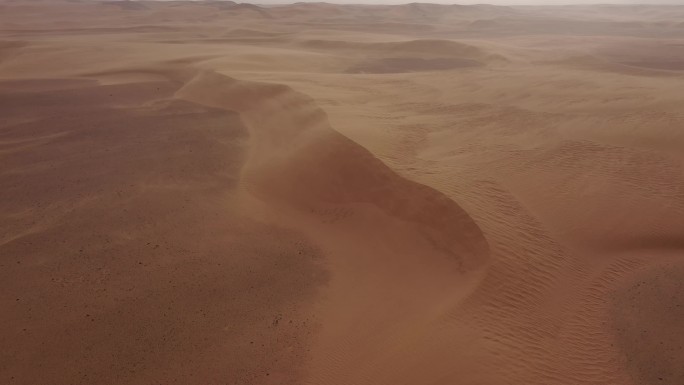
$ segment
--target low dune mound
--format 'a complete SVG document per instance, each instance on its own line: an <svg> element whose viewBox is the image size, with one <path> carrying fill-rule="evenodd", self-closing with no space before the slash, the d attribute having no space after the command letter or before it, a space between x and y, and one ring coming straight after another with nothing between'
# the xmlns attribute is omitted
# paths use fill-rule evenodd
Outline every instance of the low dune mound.
<svg viewBox="0 0 684 385"><path fill-rule="evenodd" d="M1 62L13 56L17 51L26 46L28 43L21 41L13 41L0 41L0 62Z"/></svg>
<svg viewBox="0 0 684 385"><path fill-rule="evenodd" d="M385 12L380 13L383 17L388 18L407 20L439 22L466 20L476 17L489 17L512 14L516 12L511 8L503 6L498 6L482 4L472 5L448 4L416 3L405 4L390 6L386 6L381 9Z"/></svg>
<svg viewBox="0 0 684 385"><path fill-rule="evenodd" d="M388 8L387 11L386 16L394 18L410 19L414 18L427 19L431 19L445 17L449 9L448 5L433 4L427 3L410 3L408 4L403 4Z"/></svg>
<svg viewBox="0 0 684 385"><path fill-rule="evenodd" d="M438 55L478 58L484 57L488 55L485 51L472 45L450 40L426 39L422 40L414 40L402 42L380 44L377 48L383 50L394 53L397 52L408 53L431 54L440 54Z"/></svg>
<svg viewBox="0 0 684 385"><path fill-rule="evenodd" d="M272 8L272 12L279 17L293 18L302 19L302 18L309 19L315 18L319 20L324 19L337 18L347 16L353 16L355 9L347 7L343 5L319 2L306 3L301 2L291 4L278 6Z"/></svg>
<svg viewBox="0 0 684 385"><path fill-rule="evenodd" d="M576 68L589 71L608 72L616 73L626 75L630 75L658 77L677 76L677 72L672 72L663 68L655 68L651 65L635 65L638 63L623 63L604 57L588 54L582 55L572 56L564 59L552 61L543 61L542 63L557 65L564 67Z"/></svg>
<svg viewBox="0 0 684 385"><path fill-rule="evenodd" d="M412 72L446 70L461 68L482 67L483 63L474 60L455 58L438 58L426 59L410 57L400 57L396 58L386 58L359 64L348 69L347 72L352 73L370 73L374 74L391 73L399 73Z"/></svg>
<svg viewBox="0 0 684 385"><path fill-rule="evenodd" d="M274 32L270 31L253 29L245 28L235 28L225 33L223 36L228 37L233 37L250 38L254 37L256 38L260 38L277 37L285 34L281 32Z"/></svg>
<svg viewBox="0 0 684 385"><path fill-rule="evenodd" d="M264 8L253 4L243 3L239 3L228 6L222 8L223 11L225 11L232 16L253 17L272 18L272 15Z"/></svg>
<svg viewBox="0 0 684 385"><path fill-rule="evenodd" d="M442 70L479 67L488 65L501 64L508 62L505 57L472 45L450 40L430 39L422 39L407 41L370 43L326 40L308 40L301 43L305 47L321 50L332 51L345 51L350 57L357 58L357 63L346 70L347 73L395 73Z"/></svg>
<svg viewBox="0 0 684 385"><path fill-rule="evenodd" d="M92 86L94 82L89 80L81 79L77 80L73 79L20 79L16 80L9 80L0 82L0 92L5 91L13 91L22 94L26 92L46 91L55 90L65 90L71 88L77 88L81 87Z"/></svg>
<svg viewBox="0 0 684 385"><path fill-rule="evenodd" d="M237 2L227 0L225 1L207 1L205 4L212 7L216 8L220 10L224 10L229 9L238 4Z"/></svg>
<svg viewBox="0 0 684 385"><path fill-rule="evenodd" d="M365 5L361 6L345 4L317 3L308 3L298 2L298 3L269 7L276 17L302 21L331 22L343 21L355 23L378 22L389 22L398 21L406 23L439 23L464 20L469 20L475 17L482 17L504 15L515 13L511 8L499 6L469 5L452 5L421 3L416 3L396 5Z"/></svg>
<svg viewBox="0 0 684 385"><path fill-rule="evenodd" d="M470 28L479 29L494 29L500 26L500 23L495 19L478 19L470 22L469 25Z"/></svg>
<svg viewBox="0 0 684 385"><path fill-rule="evenodd" d="M215 38L198 39L197 41L200 41L210 43L239 43L258 44L269 43L273 44L278 43L289 42L290 38L290 33L284 32L280 32L243 28L237 28L228 31ZM268 15L260 16L257 17L271 17ZM176 42L184 42L182 39Z"/></svg>
<svg viewBox="0 0 684 385"><path fill-rule="evenodd" d="M437 39L422 39L405 41L387 42L377 42L371 43L350 41L332 40L307 40L300 43L303 47L325 50L344 50L361 52L366 53L373 53L378 55L397 54L413 54L432 55L456 57L465 57L473 59L480 59L492 57L491 53L472 45L451 40Z"/></svg>
<svg viewBox="0 0 684 385"><path fill-rule="evenodd" d="M269 13L267 9L254 4L229 1L153 1L145 2L146 5L157 12L157 15L163 15L167 18L166 21L176 20L178 21L191 19L196 22L198 17L210 19L213 18L251 17L258 18L270 17Z"/></svg>
<svg viewBox="0 0 684 385"><path fill-rule="evenodd" d="M680 42L662 41L657 40L653 41L624 42L620 41L615 43L606 43L596 48L594 52L596 55L612 62L628 66L656 70L679 71L684 70L684 45Z"/></svg>
<svg viewBox="0 0 684 385"><path fill-rule="evenodd" d="M140 11L150 9L144 3L136 1L126 0L121 0L117 1L107 1L103 2L104 5L116 7L122 10L129 11Z"/></svg>
<svg viewBox="0 0 684 385"><path fill-rule="evenodd" d="M678 71L684 71L684 60L650 60L646 61L628 61L620 63L628 66L659 70Z"/></svg>
<svg viewBox="0 0 684 385"><path fill-rule="evenodd" d="M450 40L415 40L406 42L390 43L382 43L377 47L379 51L393 56L362 62L348 70L349 72L358 73L394 73L424 71L445 70L463 68L481 67L490 64L507 62L503 56L492 54L478 47Z"/></svg>
<svg viewBox="0 0 684 385"><path fill-rule="evenodd" d="M568 14L560 12L551 13L545 17L539 17L529 13L521 12L513 12L506 14L491 14L483 13L469 19L467 25L469 34L477 34L492 37L519 36L528 35L587 36L594 35L616 36L635 33L640 34L645 30L645 24L641 22L614 20L599 20L583 17L568 17ZM670 27L664 26L650 29L654 36L658 35L657 29L665 30Z"/></svg>
<svg viewBox="0 0 684 385"><path fill-rule="evenodd" d="M207 105L238 111L250 130L252 137L252 150L244 175L245 181L256 195L280 201L303 210L311 210L327 205L365 204L375 206L387 214L413 224L437 249L456 256L467 269L483 264L489 247L480 229L464 210L443 194L431 188L400 177L368 151L331 128L326 115L311 98L282 85L238 81L212 72L203 72L176 93L178 97Z"/></svg>

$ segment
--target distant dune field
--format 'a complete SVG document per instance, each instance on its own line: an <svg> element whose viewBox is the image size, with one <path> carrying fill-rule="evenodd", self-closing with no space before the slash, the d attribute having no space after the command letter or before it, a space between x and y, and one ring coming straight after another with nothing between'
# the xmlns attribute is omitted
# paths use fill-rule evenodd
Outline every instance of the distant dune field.
<svg viewBox="0 0 684 385"><path fill-rule="evenodd" d="M268 6L222 1L0 1L0 376L0 384L463 385L684 385L684 10L684 6L520 6L408 4L391 6L314 3Z"/></svg>

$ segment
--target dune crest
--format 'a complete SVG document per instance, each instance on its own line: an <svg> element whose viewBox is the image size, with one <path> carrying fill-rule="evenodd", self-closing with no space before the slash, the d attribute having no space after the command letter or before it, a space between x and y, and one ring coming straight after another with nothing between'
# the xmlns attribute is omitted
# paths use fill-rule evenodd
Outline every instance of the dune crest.
<svg viewBox="0 0 684 385"><path fill-rule="evenodd" d="M440 250L450 253L463 262L465 268L470 269L485 263L488 246L480 229L465 211L447 197L433 189L400 177L364 148L330 128L325 112L309 97L282 85L240 81L214 72L200 72L177 92L177 97L211 106L239 112L253 137L250 159L243 174L245 181L256 194L281 200L304 210L326 204L372 204L387 214L415 224Z"/></svg>

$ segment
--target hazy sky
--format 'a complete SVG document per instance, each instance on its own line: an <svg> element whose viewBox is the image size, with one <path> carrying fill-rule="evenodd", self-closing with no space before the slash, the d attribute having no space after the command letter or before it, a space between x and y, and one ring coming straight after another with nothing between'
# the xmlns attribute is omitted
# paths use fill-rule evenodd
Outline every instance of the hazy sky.
<svg viewBox="0 0 684 385"><path fill-rule="evenodd" d="M241 0L244 2L249 2L267 4L272 4L300 2L316 2L323 1L332 3L381 4L393 4L417 2L452 4L480 4L517 5L555 5L578 4L649 4L653 5L658 4L684 4L684 0L463 0L459 1L439 0L348 0L250 0Z"/></svg>
<svg viewBox="0 0 684 385"><path fill-rule="evenodd" d="M518 4L543 4L550 5L573 4L684 4L684 0L625 0L508 0L470 1L464 0L466 1L445 1L445 3L474 4L482 3L507 5Z"/></svg>

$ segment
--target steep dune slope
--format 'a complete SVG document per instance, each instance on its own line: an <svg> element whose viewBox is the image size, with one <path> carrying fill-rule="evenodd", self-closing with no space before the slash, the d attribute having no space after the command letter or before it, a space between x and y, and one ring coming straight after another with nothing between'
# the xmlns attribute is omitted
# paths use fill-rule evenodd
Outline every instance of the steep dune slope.
<svg viewBox="0 0 684 385"><path fill-rule="evenodd" d="M259 195L267 195L304 209L326 204L371 204L391 216L413 223L433 241L436 247L452 254L469 266L482 265L487 249L486 242L476 225L464 211L441 193L398 176L369 152L330 128L324 112L309 98L285 86L242 82L212 72L203 72L193 79L176 93L178 97L239 112L253 134L250 162L245 173L246 181Z"/></svg>

